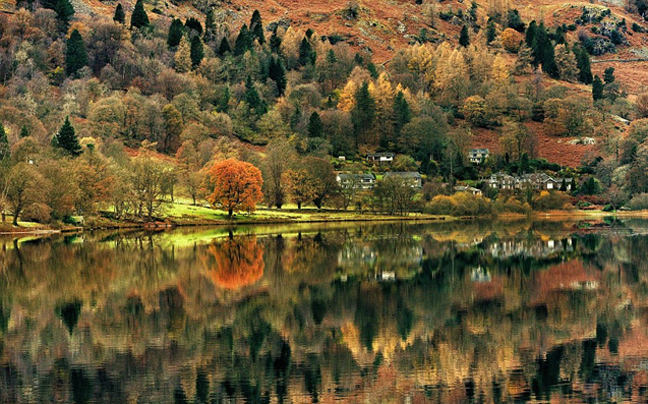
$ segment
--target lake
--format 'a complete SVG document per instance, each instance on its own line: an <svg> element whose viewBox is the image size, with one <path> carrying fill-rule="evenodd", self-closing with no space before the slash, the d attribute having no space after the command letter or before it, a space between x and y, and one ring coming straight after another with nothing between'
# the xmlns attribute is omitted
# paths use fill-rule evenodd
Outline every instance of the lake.
<svg viewBox="0 0 648 404"><path fill-rule="evenodd" d="M648 395L648 221L626 220L605 224L548 222L485 222L298 225L204 229L183 229L154 233L132 232L99 232L48 237L0 238L0 402L5 403L357 403L646 402Z"/></svg>

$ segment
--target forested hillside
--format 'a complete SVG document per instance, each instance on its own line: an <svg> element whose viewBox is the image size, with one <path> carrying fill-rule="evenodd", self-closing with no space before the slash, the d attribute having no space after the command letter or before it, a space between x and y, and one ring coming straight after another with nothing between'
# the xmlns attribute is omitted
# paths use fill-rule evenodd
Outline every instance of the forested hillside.
<svg viewBox="0 0 648 404"><path fill-rule="evenodd" d="M322 2L311 1L147 2L126 3L77 0L2 2L0 17L0 109L1 209L4 216L42 222L110 211L113 218L136 217L154 219L162 199L185 198L196 204L203 200L223 209L223 196L212 192L224 175L215 164L244 161L239 170L261 170L250 177L262 190L228 211L253 210L258 201L280 209L286 203L397 212L414 200L422 210L439 195L452 193L454 184L475 185L490 199L517 206L517 211L544 206L531 191L513 197L487 187L480 181L498 172L520 175L542 172L573 181L569 203L619 206L632 200L637 208L648 201L645 171L648 167L648 95L643 87L648 2L639 0L616 3L534 3L426 1ZM355 192L335 181L336 172L373 173L379 181L374 192ZM417 172L422 174L422 192L397 196L398 180L381 180L384 172ZM387 166L366 161L367 152L395 153L393 163ZM479 165L469 161L470 148L488 148L491 156ZM561 196L551 206L561 208L569 201Z"/></svg>

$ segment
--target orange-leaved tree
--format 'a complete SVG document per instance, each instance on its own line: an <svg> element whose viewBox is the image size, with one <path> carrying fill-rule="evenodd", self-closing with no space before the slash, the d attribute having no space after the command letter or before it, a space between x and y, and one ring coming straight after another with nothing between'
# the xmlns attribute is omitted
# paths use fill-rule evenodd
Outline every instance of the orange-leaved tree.
<svg viewBox="0 0 648 404"><path fill-rule="evenodd" d="M208 176L208 182L209 186L207 199L213 207L220 207L228 212L230 219L235 212L243 210L248 211L252 211L256 209L256 204L262 200L263 195L261 189L263 182L261 171L252 164L233 159L226 159L228 160L218 161L209 169Z"/></svg>

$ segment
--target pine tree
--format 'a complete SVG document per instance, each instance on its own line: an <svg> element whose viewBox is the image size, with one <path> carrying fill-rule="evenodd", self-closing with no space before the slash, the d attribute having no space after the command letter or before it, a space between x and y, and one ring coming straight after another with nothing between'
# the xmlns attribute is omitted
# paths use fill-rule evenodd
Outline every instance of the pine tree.
<svg viewBox="0 0 648 404"><path fill-rule="evenodd" d="M30 136L29 130L28 129L26 125L23 125L20 132L19 137L21 138L25 138L29 136Z"/></svg>
<svg viewBox="0 0 648 404"><path fill-rule="evenodd" d="M149 20L143 4L143 0L137 0L133 12L131 16L131 28L136 28L138 29L145 26L149 26Z"/></svg>
<svg viewBox="0 0 648 404"><path fill-rule="evenodd" d="M184 25L180 19L174 19L171 24L168 34L167 39L167 44L169 48L172 48L178 46L184 34Z"/></svg>
<svg viewBox="0 0 648 404"><path fill-rule="evenodd" d="M575 45L572 50L576 58L577 66L579 71L578 78L579 81L585 84L591 84L593 79L590 62L590 58L588 53L583 47L579 45Z"/></svg>
<svg viewBox="0 0 648 404"><path fill-rule="evenodd" d="M0 121L0 161L3 161L9 158L10 158L10 154L11 154L7 135L6 134L4 127Z"/></svg>
<svg viewBox="0 0 648 404"><path fill-rule="evenodd" d="M470 39L468 31L468 28L465 24L462 28L459 39L459 44L464 47L467 47L470 43Z"/></svg>
<svg viewBox="0 0 648 404"><path fill-rule="evenodd" d="M199 20L194 17L191 17L186 20L184 25L186 29L190 32L191 36L197 35L201 36L203 32L203 28L202 25ZM194 31L196 32L191 32Z"/></svg>
<svg viewBox="0 0 648 404"><path fill-rule="evenodd" d="M537 66L542 64L542 71L546 73L551 77L555 79L559 78L559 72L555 60L554 48L542 22L537 28L534 35L532 48L534 56L534 64Z"/></svg>
<svg viewBox="0 0 648 404"><path fill-rule="evenodd" d="M195 36L191 41L190 54L191 61L193 68L198 67L201 63L204 57L204 50L202 42L199 36Z"/></svg>
<svg viewBox="0 0 648 404"><path fill-rule="evenodd" d="M615 80L614 71L615 73L615 68L613 67L609 67L604 70L604 78L605 84L610 84L614 82Z"/></svg>
<svg viewBox="0 0 648 404"><path fill-rule="evenodd" d="M244 24L241 28L238 36L235 42L234 53L235 56L239 56L245 54L251 47L252 40L248 29L247 25Z"/></svg>
<svg viewBox="0 0 648 404"><path fill-rule="evenodd" d="M218 51L219 56L223 56L228 53L231 52L231 47L228 40L226 36L224 36L221 41Z"/></svg>
<svg viewBox="0 0 648 404"><path fill-rule="evenodd" d="M526 31L525 38L526 45L531 48L533 48L533 45L535 37L537 27L537 23L534 19L529 25L529 26Z"/></svg>
<svg viewBox="0 0 648 404"><path fill-rule="evenodd" d="M372 97L369 91L367 82L364 82L360 88L355 92L355 104L351 112L352 123L354 128L356 148L358 147L362 136L372 129L376 114L376 110L375 101Z"/></svg>
<svg viewBox="0 0 648 404"><path fill-rule="evenodd" d="M205 28L204 37L205 41L208 41L214 38L215 34L215 22L214 13L212 9L209 9L206 14L205 23Z"/></svg>
<svg viewBox="0 0 648 404"><path fill-rule="evenodd" d="M314 64L316 59L316 54L311 45L310 41L305 37L304 37L301 42L299 49L299 56L298 61L301 66L305 66L308 64Z"/></svg>
<svg viewBox="0 0 648 404"><path fill-rule="evenodd" d="M376 79L379 77L379 74L377 69L374 63L372 62L371 62L367 65L367 69L370 74L371 78L375 80Z"/></svg>
<svg viewBox="0 0 648 404"><path fill-rule="evenodd" d="M69 77L82 68L88 65L88 57L84 42L78 30L74 28L67 42L66 55L65 61L66 65L66 72Z"/></svg>
<svg viewBox="0 0 648 404"><path fill-rule="evenodd" d="M252 76L248 76L245 84L246 90L244 100L250 108L254 110L258 116L265 114L267 111L267 106L265 102L261 98L255 87L254 83L251 77Z"/></svg>
<svg viewBox="0 0 648 404"><path fill-rule="evenodd" d="M400 136L402 129L405 125L411 121L411 111L408 103L404 96L403 92L400 90L394 99L394 104L393 108L394 116L393 120L394 122L394 133L397 137Z"/></svg>
<svg viewBox="0 0 648 404"><path fill-rule="evenodd" d="M279 97L283 95L287 84L286 74L285 69L282 62L280 58L275 59L275 58L271 56L268 69L268 77L276 83Z"/></svg>
<svg viewBox="0 0 648 404"><path fill-rule="evenodd" d="M594 101L597 101L603 98L603 83L599 76L597 75L596 75L593 80L592 87L592 96Z"/></svg>
<svg viewBox="0 0 648 404"><path fill-rule="evenodd" d="M82 149L74 129L69 120L67 116L63 125L55 136L52 143L57 147L61 149L66 153L74 157L79 156L81 153Z"/></svg>
<svg viewBox="0 0 648 404"><path fill-rule="evenodd" d="M185 35L181 39L180 43L174 57L175 63L175 68L177 72L181 73L185 73L190 71L192 67L192 63L190 45Z"/></svg>
<svg viewBox="0 0 648 404"><path fill-rule="evenodd" d="M308 132L308 136L312 138L318 138L323 137L323 124L319 114L315 110L311 115L309 119Z"/></svg>
<svg viewBox="0 0 648 404"><path fill-rule="evenodd" d="M54 10L57 14L57 18L63 30L67 30L70 18L74 15L75 11L72 5L69 0L57 0Z"/></svg>
<svg viewBox="0 0 648 404"><path fill-rule="evenodd" d="M273 53L279 53L282 41L280 37L277 34L277 29L275 29L269 41L270 48Z"/></svg>
<svg viewBox="0 0 648 404"><path fill-rule="evenodd" d="M263 45L265 42L265 38L263 30L263 25L261 16L259 11L255 10L252 16L250 26L250 32L252 38L257 40L260 45Z"/></svg>
<svg viewBox="0 0 648 404"><path fill-rule="evenodd" d="M496 29L494 21L490 18L489 18L486 30L486 38L487 44L491 44L496 37Z"/></svg>
<svg viewBox="0 0 648 404"><path fill-rule="evenodd" d="M121 3L118 3L115 9L115 12L113 18L114 21L121 24L125 24L125 13L123 7Z"/></svg>

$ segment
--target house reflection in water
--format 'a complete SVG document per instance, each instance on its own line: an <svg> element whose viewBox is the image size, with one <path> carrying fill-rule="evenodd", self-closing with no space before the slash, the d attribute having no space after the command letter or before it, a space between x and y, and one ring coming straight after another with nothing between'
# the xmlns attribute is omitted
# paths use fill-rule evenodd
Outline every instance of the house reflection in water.
<svg viewBox="0 0 648 404"><path fill-rule="evenodd" d="M338 266L345 274L358 276L368 279L374 278L380 281L395 281L396 279L407 278L420 271L421 263L423 260L423 249L421 245L417 243L402 245L395 249L385 249L376 244L370 243L348 243L338 252Z"/></svg>

